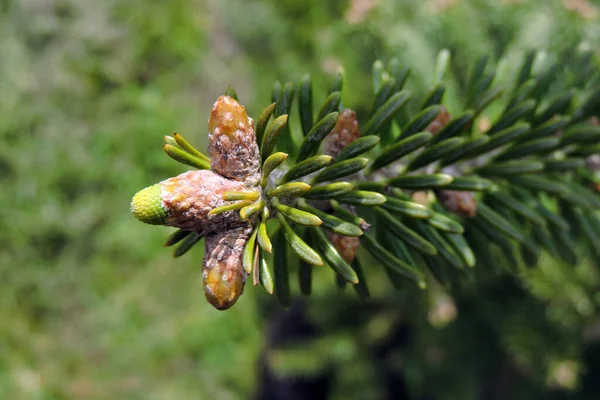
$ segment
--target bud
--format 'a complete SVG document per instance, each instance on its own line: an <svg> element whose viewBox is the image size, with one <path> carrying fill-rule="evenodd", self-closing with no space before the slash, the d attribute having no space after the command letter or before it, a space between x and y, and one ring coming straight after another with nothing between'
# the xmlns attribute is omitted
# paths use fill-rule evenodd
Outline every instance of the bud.
<svg viewBox="0 0 600 400"><path fill-rule="evenodd" d="M202 271L205 295L209 303L219 310L224 310L232 307L243 292L244 285L248 274L243 266L243 250L252 233L253 227L246 226L208 235L205 239L205 252Z"/></svg>
<svg viewBox="0 0 600 400"><path fill-rule="evenodd" d="M222 197L225 192L247 190L243 183L227 179L211 171L205 170L196 170L187 172L144 189L135 195L131 203L131 210L135 217L141 221L150 224L171 226L190 231L213 232L219 231L244 224L239 217L239 212L236 210L224 212L216 215L209 215L209 212L215 208L228 204Z"/></svg>
<svg viewBox="0 0 600 400"><path fill-rule="evenodd" d="M451 119L451 115L443 105L440 112L434 120L429 124L425 130L435 135L441 131L448 123Z"/></svg>
<svg viewBox="0 0 600 400"><path fill-rule="evenodd" d="M251 185L256 184L259 180L260 160L259 151L253 126L253 121L246 112L245 107L229 96L221 96L215 103L212 109L208 123L209 135L209 145L208 149L211 161L211 169L225 177L239 181L245 181Z"/></svg>
<svg viewBox="0 0 600 400"><path fill-rule="evenodd" d="M449 211L466 218L471 218L477 215L477 205L474 193L466 191L442 190L440 192L440 199L445 208Z"/></svg>
<svg viewBox="0 0 600 400"><path fill-rule="evenodd" d="M352 264L356 256L360 241L359 237L355 236L349 236L343 235L329 231L326 231L327 238L334 246L341 256L348 264ZM356 212L353 206L347 205L339 205L339 209L345 211L350 214L356 215Z"/></svg>
<svg viewBox="0 0 600 400"><path fill-rule="evenodd" d="M336 157L344 148L355 140L359 138L361 134L359 128L355 112L350 109L344 109L339 115L337 123L331 132L326 137L324 140L324 154Z"/></svg>
<svg viewBox="0 0 600 400"><path fill-rule="evenodd" d="M333 244L340 255L348 264L351 264L355 259L358 247L360 244L360 239L356 237L345 236L328 231L326 231L327 237L332 244Z"/></svg>

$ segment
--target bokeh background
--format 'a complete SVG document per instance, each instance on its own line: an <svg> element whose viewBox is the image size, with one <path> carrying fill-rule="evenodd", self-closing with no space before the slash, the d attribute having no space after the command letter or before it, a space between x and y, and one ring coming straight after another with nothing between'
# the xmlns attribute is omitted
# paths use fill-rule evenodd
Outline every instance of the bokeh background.
<svg viewBox="0 0 600 400"><path fill-rule="evenodd" d="M286 314L261 289L248 286L241 300L228 312L215 311L204 299L200 276L202 245L176 261L162 244L170 229L141 225L128 212L130 198L137 190L186 170L161 152L162 136L176 130L202 149L206 146L206 124L211 104L231 83L253 117L269 102L273 81L296 81L310 71L322 100L331 74L343 65L346 75L344 105L367 110L372 100L370 69L375 60L395 57L412 66L412 88L426 87L433 77L436 53L444 47L453 52L451 87L459 87L475 57L488 53L494 61L502 57L505 76L518 68L521 56L530 48L558 50L581 45L600 55L600 2L588 0L169 0L0 0L0 399L246 399L266 389L264 372L297 380L326 376L331 398L386 398L398 383L398 398L480 398L485 393L506 394L506 388L517 388L522 398L595 398L600 356L590 357L600 340L599 285L594 266L586 262L574 269L548 261L525 277L524 287L504 277L492 287L476 287L455 300L444 295L389 295L386 279L370 281L379 298L364 306L349 288L339 291L331 274L317 280L314 297ZM306 319L306 338L282 352L268 350L281 341L277 333Z"/></svg>

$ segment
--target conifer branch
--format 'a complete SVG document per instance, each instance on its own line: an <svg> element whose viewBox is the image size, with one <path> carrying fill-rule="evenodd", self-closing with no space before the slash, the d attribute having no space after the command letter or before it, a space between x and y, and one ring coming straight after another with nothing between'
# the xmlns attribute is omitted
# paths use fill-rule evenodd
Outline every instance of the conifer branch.
<svg viewBox="0 0 600 400"><path fill-rule="evenodd" d="M506 262L512 272L524 265L536 266L542 250L570 264L580 257L573 250L573 242L585 242L589 255L600 262L600 177L597 159L600 155L600 68L593 56L562 57L562 73L553 64L532 66L538 58L531 52L525 59L514 84L496 81L495 69L484 56L473 65L464 95L464 109L450 112L444 103L445 87L441 80L446 74L450 53L444 49L437 60L436 79L428 93L412 93L404 88L409 71L393 59L387 68L378 60L373 67L374 99L371 116L360 122L353 111L341 107L344 85L342 73L337 74L325 102L314 105L312 80L308 74L298 83L274 84L272 101L253 124L232 87L216 102L209 119L209 157L193 147L180 134L165 137L165 152L175 160L199 169L142 190L132 199L131 210L142 222L178 227L164 246L177 245L175 255L180 256L205 236L204 272L206 297L218 309L227 309L237 301L250 274L287 307L290 303L288 260L292 256L301 259L300 281L303 294L311 293L311 268L327 263L341 280L356 285L358 295L368 297L368 272L361 268L356 251L363 249L386 270L395 287L402 280L413 281L424 289L431 275L443 285L448 270L469 267L501 270ZM479 118L495 102L502 111L485 127ZM507 252L505 260L490 257L488 243L495 243ZM296 103L301 120L293 122L288 116Z"/></svg>

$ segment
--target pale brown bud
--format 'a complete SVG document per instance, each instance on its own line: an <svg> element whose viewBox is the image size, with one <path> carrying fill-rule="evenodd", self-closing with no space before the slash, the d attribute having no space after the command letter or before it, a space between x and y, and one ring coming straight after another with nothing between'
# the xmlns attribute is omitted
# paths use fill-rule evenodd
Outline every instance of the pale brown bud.
<svg viewBox="0 0 600 400"><path fill-rule="evenodd" d="M349 144L360 137L360 132L355 112L350 109L344 109L339 115L337 123L331 132L326 137L324 140L324 154L335 157Z"/></svg>
<svg viewBox="0 0 600 400"><path fill-rule="evenodd" d="M485 115L483 115L477 122L477 129L482 133L486 132L492 127L492 123L489 116ZM473 121L472 121L466 126L470 128L473 123Z"/></svg>
<svg viewBox="0 0 600 400"><path fill-rule="evenodd" d="M186 230L201 231L206 233L222 231L228 228L246 224L240 220L238 209L214 215L208 213L215 208L232 203L222 200L223 192L248 190L242 182L227 179L211 171L205 170L196 170L187 172L159 183L161 200L166 213L164 224Z"/></svg>
<svg viewBox="0 0 600 400"><path fill-rule="evenodd" d="M245 282L248 274L243 267L242 262L243 250L252 232L252 226L246 226L208 235L205 239L205 252L202 271L205 295L209 303L219 310L224 310L232 307L243 292Z"/></svg>
<svg viewBox="0 0 600 400"><path fill-rule="evenodd" d="M451 115L443 105L440 112L434 120L429 124L425 130L428 131L434 135L438 134L448 123L451 119Z"/></svg>
<svg viewBox="0 0 600 400"><path fill-rule="evenodd" d="M426 191L416 191L411 194L411 200L419 204L425 205L429 205L430 201L429 193Z"/></svg>
<svg viewBox="0 0 600 400"><path fill-rule="evenodd" d="M477 215L477 205L474 193L465 191L441 190L439 193L441 202L447 210L465 218L471 218Z"/></svg>
<svg viewBox="0 0 600 400"><path fill-rule="evenodd" d="M244 107L234 99L228 96L221 96L215 103L212 109L208 123L209 135L209 145L208 150L211 162L211 169L225 177L241 181L246 181L248 185L255 185L260 178L260 160L259 151L253 126L253 121L248 115Z"/></svg>

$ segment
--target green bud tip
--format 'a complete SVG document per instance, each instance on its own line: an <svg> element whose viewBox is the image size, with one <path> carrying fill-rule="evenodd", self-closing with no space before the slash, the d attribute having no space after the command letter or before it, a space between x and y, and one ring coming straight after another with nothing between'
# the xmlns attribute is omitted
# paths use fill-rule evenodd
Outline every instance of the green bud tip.
<svg viewBox="0 0 600 400"><path fill-rule="evenodd" d="M161 191L161 186L157 184L141 190L135 194L131 202L130 210L137 219L145 223L155 225L160 225L164 224L167 216L167 213L163 206Z"/></svg>

